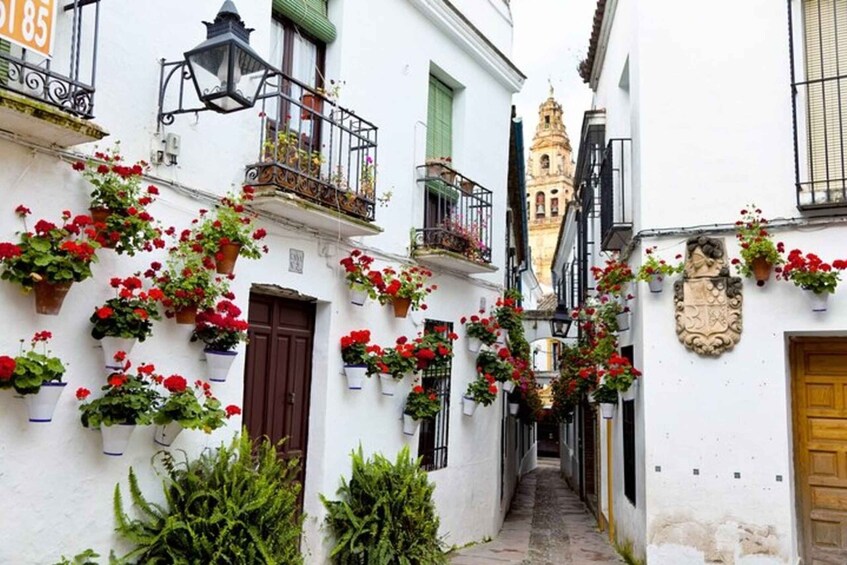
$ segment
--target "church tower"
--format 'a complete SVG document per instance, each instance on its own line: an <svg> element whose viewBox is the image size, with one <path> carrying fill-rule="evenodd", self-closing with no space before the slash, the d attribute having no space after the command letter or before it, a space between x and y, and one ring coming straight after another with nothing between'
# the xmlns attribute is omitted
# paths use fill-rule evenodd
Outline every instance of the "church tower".
<svg viewBox="0 0 847 565"><path fill-rule="evenodd" d="M551 263L557 242L559 229L567 206L574 194L573 179L575 167L572 158L572 147L564 124L562 106L554 99L551 85L549 98L540 105L538 123L531 147L527 167L527 203L530 243L534 271L540 282L550 290L552 286Z"/></svg>

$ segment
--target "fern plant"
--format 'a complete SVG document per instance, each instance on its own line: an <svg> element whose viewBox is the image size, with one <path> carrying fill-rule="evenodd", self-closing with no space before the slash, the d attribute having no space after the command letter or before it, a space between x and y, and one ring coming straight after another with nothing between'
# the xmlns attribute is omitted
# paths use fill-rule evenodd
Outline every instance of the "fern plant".
<svg viewBox="0 0 847 565"><path fill-rule="evenodd" d="M137 547L124 558L133 558L144 564L192 565L200 563L212 565L289 565L302 564L299 545L303 517L297 507L301 486L296 480L299 467L298 460L283 461L278 455L278 447L265 438L256 446L245 431L229 445L206 451L195 461L176 461L172 455L163 452L162 456L167 475L164 485L165 505L149 503L140 491L135 474L130 468L129 487L132 501L140 517L132 520L124 511L119 484L115 488L114 505L118 532Z"/></svg>
<svg viewBox="0 0 847 565"><path fill-rule="evenodd" d="M342 478L342 485L337 493L341 500L331 501L321 495L321 499L328 511L326 522L335 539L335 545L330 556L337 565L434 565L448 563L442 551L443 544L438 535L439 521L432 498L435 486L429 482L427 474L420 467L420 460L413 460L407 446L402 449L393 463L380 454L375 454L373 459L365 459L360 446L352 455L352 475L349 482Z"/></svg>

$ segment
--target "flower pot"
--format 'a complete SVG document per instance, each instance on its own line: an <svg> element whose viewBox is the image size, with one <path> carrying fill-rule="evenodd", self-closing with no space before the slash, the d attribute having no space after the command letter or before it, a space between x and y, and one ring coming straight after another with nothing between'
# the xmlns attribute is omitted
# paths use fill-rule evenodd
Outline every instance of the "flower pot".
<svg viewBox="0 0 847 565"><path fill-rule="evenodd" d="M631 385L627 390L620 392L620 396L623 401L628 401L635 400L637 393L639 382L636 378Z"/></svg>
<svg viewBox="0 0 847 565"><path fill-rule="evenodd" d="M663 290L664 281L664 277L660 275L652 275L648 281L648 286L651 293L661 293Z"/></svg>
<svg viewBox="0 0 847 565"><path fill-rule="evenodd" d="M472 397L463 396L463 414L467 416L473 416L477 408L478 404Z"/></svg>
<svg viewBox="0 0 847 565"><path fill-rule="evenodd" d="M823 312L827 311L827 306L830 293L826 292L820 293L816 293L810 289L805 291L809 299L812 312Z"/></svg>
<svg viewBox="0 0 847 565"><path fill-rule="evenodd" d="M482 342L479 338L472 337L468 337L466 343L468 351L472 353L477 353L481 350Z"/></svg>
<svg viewBox="0 0 847 565"><path fill-rule="evenodd" d="M408 436L414 436L416 433L420 425L420 421L413 419L409 414L403 414L403 433Z"/></svg>
<svg viewBox="0 0 847 565"><path fill-rule="evenodd" d="M196 325L197 306L190 306L175 310L175 318L177 324L190 325Z"/></svg>
<svg viewBox="0 0 847 565"><path fill-rule="evenodd" d="M218 253L215 254L216 272L219 274L229 275L233 273L242 245L235 243L227 243L219 245Z"/></svg>
<svg viewBox="0 0 847 565"><path fill-rule="evenodd" d="M509 413L512 417L517 415L519 410L520 404L518 403L509 402L508 405Z"/></svg>
<svg viewBox="0 0 847 565"><path fill-rule="evenodd" d="M154 443L162 446L169 447L184 428L179 422L174 421L164 425L155 426Z"/></svg>
<svg viewBox="0 0 847 565"><path fill-rule="evenodd" d="M311 120L313 116L313 113L320 113L322 105L321 100L316 94L308 93L304 93L301 97L300 101L302 105L301 112L301 120ZM314 111L312 113L308 110Z"/></svg>
<svg viewBox="0 0 847 565"><path fill-rule="evenodd" d="M601 414L604 419L613 419L615 411L617 405L614 403L600 403L600 408Z"/></svg>
<svg viewBox="0 0 847 565"><path fill-rule="evenodd" d="M216 351L206 349L204 351L207 363L207 374L210 381L217 382L225 382L229 371L237 355L237 351Z"/></svg>
<svg viewBox="0 0 847 565"><path fill-rule="evenodd" d="M493 347L498 348L507 347L507 338L505 333L501 332L497 337L495 342Z"/></svg>
<svg viewBox="0 0 847 565"><path fill-rule="evenodd" d="M359 306L363 306L366 301L368 297L367 291L350 289L349 293L350 295L350 300L353 305Z"/></svg>
<svg viewBox="0 0 847 565"><path fill-rule="evenodd" d="M67 383L55 382L44 382L39 389L38 393L34 394L28 394L24 396L29 416L29 422L45 423L51 422L59 398L67 385Z"/></svg>
<svg viewBox="0 0 847 565"><path fill-rule="evenodd" d="M475 184L474 182L468 179L462 179L460 183L460 187L462 191L466 194L472 194Z"/></svg>
<svg viewBox="0 0 847 565"><path fill-rule="evenodd" d="M406 318L411 305L411 300L408 298L397 297L393 297L392 302L395 318Z"/></svg>
<svg viewBox="0 0 847 565"><path fill-rule="evenodd" d="M117 456L121 456L125 451L132 434L136 427L134 424L120 424L111 426L101 425L101 430L103 450L104 455Z"/></svg>
<svg viewBox="0 0 847 565"><path fill-rule="evenodd" d="M380 373L379 377L382 393L382 395L389 396L394 396L396 391L397 385L402 379L395 379L392 374Z"/></svg>
<svg viewBox="0 0 847 565"><path fill-rule="evenodd" d="M367 366L363 364L358 365L344 365L344 372L347 379L348 389L353 390L362 390L364 379L367 373Z"/></svg>
<svg viewBox="0 0 847 565"><path fill-rule="evenodd" d="M108 232L105 227L106 223L111 215L111 209L104 207L95 207L93 208L89 208L90 215L92 220L95 225L96 233L96 238L103 248L108 249L114 249L117 242L112 240L109 236ZM98 224L103 224L102 228L96 225Z"/></svg>
<svg viewBox="0 0 847 565"><path fill-rule="evenodd" d="M511 379L507 380L507 381L500 383L501 385L502 390L506 393L511 393L515 388L515 381Z"/></svg>
<svg viewBox="0 0 847 565"><path fill-rule="evenodd" d="M630 329L630 312L623 312L616 315L618 330L620 332L626 331Z"/></svg>
<svg viewBox="0 0 847 565"><path fill-rule="evenodd" d="M106 336L101 339L100 343L103 351L104 365L107 368L122 368L123 365L114 358L117 352L122 351L129 355L136 342L136 338L125 338Z"/></svg>
<svg viewBox="0 0 847 565"><path fill-rule="evenodd" d="M770 277L771 272L773 265L766 259L762 257L757 257L752 260L750 267L757 282L757 286L763 286Z"/></svg>
<svg viewBox="0 0 847 565"><path fill-rule="evenodd" d="M61 309L64 300L73 282L66 281L53 283L48 281L43 280L35 283L33 287L35 295L36 312L39 314L50 315L58 315Z"/></svg>

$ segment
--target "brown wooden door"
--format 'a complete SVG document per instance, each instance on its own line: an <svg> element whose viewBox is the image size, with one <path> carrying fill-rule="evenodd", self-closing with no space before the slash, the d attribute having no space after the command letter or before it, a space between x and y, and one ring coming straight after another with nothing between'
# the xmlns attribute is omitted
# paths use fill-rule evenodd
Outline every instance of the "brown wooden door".
<svg viewBox="0 0 847 565"><path fill-rule="evenodd" d="M797 483L798 507L804 562L809 565L844 565L847 561L847 339L795 341L792 345L795 473Z"/></svg>
<svg viewBox="0 0 847 565"><path fill-rule="evenodd" d="M249 327L249 339L245 369L244 421L252 438L266 436L274 442L287 438L281 453L286 458L296 457L300 459L302 481L305 477L305 468L308 439L309 398L311 379L311 364L314 334L315 304L260 294L251 294L248 317Z"/></svg>

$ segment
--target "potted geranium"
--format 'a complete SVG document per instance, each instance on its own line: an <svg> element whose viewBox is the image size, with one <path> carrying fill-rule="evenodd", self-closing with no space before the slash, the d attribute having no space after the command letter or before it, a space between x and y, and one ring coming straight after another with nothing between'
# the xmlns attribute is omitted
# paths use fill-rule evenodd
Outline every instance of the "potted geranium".
<svg viewBox="0 0 847 565"><path fill-rule="evenodd" d="M478 373L485 375L487 374L493 376L497 382L500 382L502 387L505 392L510 392L514 389L515 383L513 377L515 369L511 361L511 354L507 347L502 347L495 351L484 350L479 353L476 362L476 366Z"/></svg>
<svg viewBox="0 0 847 565"><path fill-rule="evenodd" d="M165 308L165 315L169 318L174 317L178 324L196 325L197 311L212 308L220 296L228 292L228 280L215 274L210 258L202 253L202 247L189 239L181 241L178 245L170 250L168 260L164 266L154 262L145 274L155 282L157 288L161 290L164 296L162 303Z"/></svg>
<svg viewBox="0 0 847 565"><path fill-rule="evenodd" d="M403 416L403 434L411 436L415 435L420 425L420 420L433 418L437 415L441 408L441 404L435 392L431 390L426 390L420 385L416 385L412 389L407 398Z"/></svg>
<svg viewBox="0 0 847 565"><path fill-rule="evenodd" d="M104 152L95 152L94 157L86 162L78 161L73 164L73 169L81 172L84 178L90 182L93 187L90 204L90 211L97 234L97 238L103 247L113 249L120 254L134 255L139 250L149 251L156 247L160 248L164 246L160 238L161 232L152 216L147 212L147 208L159 193L158 188L152 185L143 190L141 184L144 174L150 166L142 160L131 165L123 163L123 158L119 152L119 146Z"/></svg>
<svg viewBox="0 0 847 565"><path fill-rule="evenodd" d="M847 269L847 260L834 260L831 264L823 262L818 256L812 253L803 254L799 249L794 249L789 253L787 261L781 270L780 277L793 283L807 292L814 312L822 312L827 310L827 303L829 295L835 292L837 286L840 281L840 271Z"/></svg>
<svg viewBox="0 0 847 565"><path fill-rule="evenodd" d="M491 374L481 374L474 380L470 382L463 396L463 414L469 416L473 416L478 405L486 407L493 403L496 398L498 390L496 384L496 380Z"/></svg>
<svg viewBox="0 0 847 565"><path fill-rule="evenodd" d="M207 309L197 313L195 328L190 341L202 341L205 345L204 352L207 363L209 380L217 382L224 382L237 354L235 350L239 343L247 341L248 322L240 318L242 311L229 300L220 300L213 309Z"/></svg>
<svg viewBox="0 0 847 565"><path fill-rule="evenodd" d="M618 402L618 391L613 387L600 384L594 390L591 395L594 402L600 405L601 414L604 419L612 419Z"/></svg>
<svg viewBox="0 0 847 565"><path fill-rule="evenodd" d="M7 356L0 357L0 388L12 388L25 399L30 422L51 423L57 402L67 384L61 381L66 369L59 357L53 357L47 347L47 342L53 337L50 331L41 331L34 334L28 350L24 351L21 339L21 351L15 359ZM41 343L41 351L35 351Z"/></svg>
<svg viewBox="0 0 847 565"><path fill-rule="evenodd" d="M592 267L591 270L595 280L595 287L598 293L612 296L620 300L627 295L629 284L636 278L628 264L614 257L607 260L603 268L597 267Z"/></svg>
<svg viewBox="0 0 847 565"><path fill-rule="evenodd" d="M509 332L515 331L522 325L523 309L515 298L511 296L504 296L497 299L493 312L493 316L497 323L505 332L501 332L498 336L498 343L505 344L505 339Z"/></svg>
<svg viewBox="0 0 847 565"><path fill-rule="evenodd" d="M663 289L664 278L683 272L684 267L681 255L676 255L676 262L672 264L667 263L664 259L658 258L656 254L656 246L645 248L646 256L639 269L637 274L636 279L640 281L647 282L651 293L661 293Z"/></svg>
<svg viewBox="0 0 847 565"><path fill-rule="evenodd" d="M417 360L417 370L423 370L446 366L453 357L453 351L452 342L459 337L454 332L450 332L448 326L436 326L430 330L424 331L423 335L418 337L413 340L414 346L414 354Z"/></svg>
<svg viewBox="0 0 847 565"><path fill-rule="evenodd" d="M104 355L104 365L109 368L115 368L114 356L117 351L123 351L129 355L136 341L143 341L152 334L153 320L159 320L158 304L164 297L162 291L155 288L145 291L141 280L137 275L123 279L115 277L110 280L110 285L115 291L116 296L108 300L102 305L95 308L90 320L93 325L91 333L92 337L100 341Z"/></svg>
<svg viewBox="0 0 847 565"><path fill-rule="evenodd" d="M731 260L740 275L747 277L754 276L758 286L763 286L770 277L772 269L783 262L781 254L785 251L782 243L774 243L771 235L765 227L767 220L761 216L762 211L751 204L749 208L741 210L742 219L736 222L736 236L740 249L741 260L735 259Z"/></svg>
<svg viewBox="0 0 847 565"><path fill-rule="evenodd" d="M382 271L382 285L378 290L378 296L380 303L385 304L389 303L393 305L395 317L400 318L405 318L410 308L414 310L425 310L427 306L424 301L428 294L437 289L437 285L427 285L428 279L432 276L432 272L422 267L412 266L403 268L399 273L392 268L387 268Z"/></svg>
<svg viewBox="0 0 847 565"><path fill-rule="evenodd" d="M408 374L415 373L417 360L414 354L414 345L404 337L399 337L396 342L395 346L383 349L378 346L372 346L368 349L371 354L367 361L369 375L378 374L383 396L394 396L397 384Z"/></svg>
<svg viewBox="0 0 847 565"><path fill-rule="evenodd" d="M123 363L123 367L110 375L105 386L101 389L104 393L101 397L88 401L91 392L84 388L77 390L77 399L84 403L80 405L82 425L87 428L97 428L101 430L104 454L114 456L122 456L136 426L150 424L161 403L161 395L154 389L154 383L163 381L161 375L156 374L154 365L141 364L134 373L130 372L131 365L124 352L116 352L115 361Z"/></svg>
<svg viewBox="0 0 847 565"><path fill-rule="evenodd" d="M0 278L20 284L26 292L34 289L37 314L58 315L64 299L72 284L92 277L91 264L97 260L95 253L99 245L93 238L95 234L88 216L80 215L75 217L68 211L63 212L61 226L42 219L35 223L33 231L29 231L26 224L26 216L32 212L23 205L17 207L16 212L23 219L25 231L19 233L19 241L15 243L0 243Z"/></svg>
<svg viewBox="0 0 847 565"><path fill-rule="evenodd" d="M361 390L364 378L368 371L368 366L367 362L369 357L368 348L371 337L369 330L358 330L342 337L340 341L342 358L344 363L344 371L347 381L349 390Z"/></svg>
<svg viewBox="0 0 847 565"><path fill-rule="evenodd" d="M370 295L373 299L377 296L374 283L370 275L371 273L370 267L374 259L357 249L351 251L349 256L341 260L340 263L345 269L345 275L350 291L350 297L351 303L358 306L362 306Z"/></svg>
<svg viewBox="0 0 847 565"><path fill-rule="evenodd" d="M195 381L194 386L190 388L186 379L179 375L172 375L162 380L162 385L168 392L153 418L153 422L156 426L154 442L163 446L170 446L183 429L201 429L207 434L223 426L227 418L240 413L240 409L232 404L223 409L220 402L211 392L211 386L199 380Z"/></svg>
<svg viewBox="0 0 847 565"><path fill-rule="evenodd" d="M196 238L202 242L205 252L214 258L217 274L232 275L238 256L244 256L251 259L258 259L268 251L267 246L258 243L268 235L264 228L254 229L256 214L248 212L245 207L245 203L253 199L254 189L250 186L244 186L240 194L229 193L222 198L211 215L207 210L200 210L201 221L196 229Z"/></svg>
<svg viewBox="0 0 847 565"><path fill-rule="evenodd" d="M482 345L493 346L499 336L499 325L495 319L490 317L482 317L477 315L473 315L469 318L463 317L459 320L465 327L468 351L474 353L478 353Z"/></svg>
<svg viewBox="0 0 847 565"><path fill-rule="evenodd" d="M603 386L611 388L618 392L626 399L631 399L630 393L634 392L638 377L641 377L641 372L634 367L627 358L617 353L613 353L605 363L605 370L603 382Z"/></svg>

